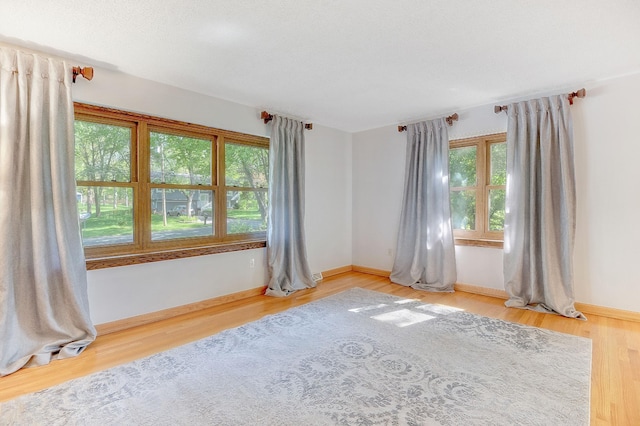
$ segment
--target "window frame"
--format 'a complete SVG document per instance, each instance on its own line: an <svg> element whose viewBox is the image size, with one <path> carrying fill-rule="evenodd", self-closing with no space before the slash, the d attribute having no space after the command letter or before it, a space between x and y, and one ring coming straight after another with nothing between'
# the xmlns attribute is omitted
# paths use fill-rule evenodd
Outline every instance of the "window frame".
<svg viewBox="0 0 640 426"><path fill-rule="evenodd" d="M74 116L76 120L127 127L131 128L131 142L130 149L131 159L130 182L94 181L76 181L77 186L127 187L133 190L133 243L85 247L85 256L87 260L87 270L196 256L224 252L266 247L266 232L262 231L230 235L226 235L226 195L224 157L225 140L238 144L269 149L269 138L245 134L174 120L75 102L74 107ZM182 189L192 189L196 188L212 192L216 210L213 227L214 235L201 237L179 238L168 240L152 240L151 229L151 188ZM155 132L211 140L211 183L207 185L152 183L150 172L150 132Z"/></svg>
<svg viewBox="0 0 640 426"><path fill-rule="evenodd" d="M506 143L506 133L499 133L462 139L450 140L448 149L476 146L476 182L474 186L458 187L450 187L450 191L474 190L476 195L476 230L465 230L453 229L455 245L464 245L499 248L503 248L504 231L489 231L489 196L490 190L501 189L506 189L506 185L491 185L490 179L491 155L490 145L501 143Z"/></svg>

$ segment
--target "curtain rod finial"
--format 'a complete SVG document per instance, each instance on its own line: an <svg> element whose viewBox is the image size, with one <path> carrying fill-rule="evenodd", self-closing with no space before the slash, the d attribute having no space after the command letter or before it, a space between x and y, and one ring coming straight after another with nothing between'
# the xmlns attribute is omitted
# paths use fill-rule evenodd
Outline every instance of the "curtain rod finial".
<svg viewBox="0 0 640 426"><path fill-rule="evenodd" d="M457 121L459 117L457 113L455 113L447 117L446 118L446 122L447 122L449 126L451 126L453 125L453 121Z"/></svg>
<svg viewBox="0 0 640 426"><path fill-rule="evenodd" d="M406 125L404 126L399 125L398 128L398 132L402 132L407 130L407 126Z"/></svg>
<svg viewBox="0 0 640 426"><path fill-rule="evenodd" d="M267 112L268 111L263 111L262 110L260 118L265 121L263 122L266 124L273 119L273 115Z"/></svg>
<svg viewBox="0 0 640 426"><path fill-rule="evenodd" d="M94 71L93 67L84 67L84 68L77 66L72 67L73 75L72 80L74 84L78 75L82 75L85 79L89 80L89 81L93 79Z"/></svg>
<svg viewBox="0 0 640 426"><path fill-rule="evenodd" d="M573 99L576 97L580 98L584 98L586 95L586 89L584 88L582 88L578 90L578 91L570 93L568 97L570 105L573 105Z"/></svg>

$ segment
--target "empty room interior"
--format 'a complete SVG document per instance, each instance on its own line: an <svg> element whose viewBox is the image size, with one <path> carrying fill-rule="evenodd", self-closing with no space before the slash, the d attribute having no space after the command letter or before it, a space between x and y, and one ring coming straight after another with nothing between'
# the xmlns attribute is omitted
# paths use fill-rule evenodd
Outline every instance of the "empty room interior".
<svg viewBox="0 0 640 426"><path fill-rule="evenodd" d="M575 372L577 399L558 393L558 416L576 412L578 424L640 424L640 280L630 267L639 261L640 163L640 4L632 1L589 2L429 1L223 1L57 2L0 0L0 187L2 250L0 300L0 424L31 424L40 393L87 377L143 360L187 345L269 320L324 301L344 306L366 289L367 307L353 305L350 312L408 333L460 314L517 324L544 340L564 336L584 351L585 372ZM526 398L505 402L489 390L477 406L466 406L478 388L438 401L411 395L386 412L382 402L359 408L358 380L352 379L339 404L315 395L309 412L298 419L292 409L306 410L305 393L280 414L255 414L262 409L245 387L246 416L199 418L201 424L275 424L357 424L535 424L555 424L517 417L518 406L535 411L536 388ZM65 137L72 143L64 155L74 176L50 190L40 185L59 160L47 158ZM48 88L39 96L35 88L57 78L70 89L65 108ZM66 109L68 114L54 126L30 120L36 111ZM85 331L73 349L60 340L60 322ZM35 335L46 335L49 326L55 338L38 351L17 355ZM36 133L52 149L43 163L35 162L41 148L6 148L33 142ZM118 404L114 419L153 419L153 408L143 407L133 418ZM387 316L362 313L389 303L408 306ZM424 341L422 356L425 360L444 337ZM529 149L538 168L519 171ZM517 148L535 133L536 116L541 124L530 148ZM542 343L529 336L516 350ZM493 390L488 377L469 382ZM271 381L265 395L284 395ZM81 406L83 399L66 397L65 404ZM57 424L83 424L71 416ZM411 180L424 168L427 181ZM40 396L55 407L54 393ZM413 157L424 141L425 157ZM346 340L348 323L335 340ZM559 388L570 388L556 371ZM10 123L32 123L14 131ZM76 311L83 321L66 317ZM317 353L330 353L319 343Z"/></svg>

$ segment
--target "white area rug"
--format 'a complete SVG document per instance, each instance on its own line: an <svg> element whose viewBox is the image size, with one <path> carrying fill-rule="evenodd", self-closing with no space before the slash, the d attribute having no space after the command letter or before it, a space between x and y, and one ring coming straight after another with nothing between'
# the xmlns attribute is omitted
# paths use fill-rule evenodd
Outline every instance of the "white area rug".
<svg viewBox="0 0 640 426"><path fill-rule="evenodd" d="M591 340L470 314L454 308L429 304L361 289L355 289L280 313L181 347L0 404L0 425L397 425L588 425L589 419Z"/></svg>

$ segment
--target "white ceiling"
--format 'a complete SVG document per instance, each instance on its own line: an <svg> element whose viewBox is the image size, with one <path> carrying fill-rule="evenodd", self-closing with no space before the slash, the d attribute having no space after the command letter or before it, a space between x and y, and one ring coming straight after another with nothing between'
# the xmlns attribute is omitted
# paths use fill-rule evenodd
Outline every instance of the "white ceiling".
<svg viewBox="0 0 640 426"><path fill-rule="evenodd" d="M40 0L0 0L0 40L81 61L81 65L104 67L269 111L292 115L319 124L352 132L446 114L471 107L575 85L576 89L610 77L640 72L640 0L301 0L104 0L100 1Z"/></svg>

